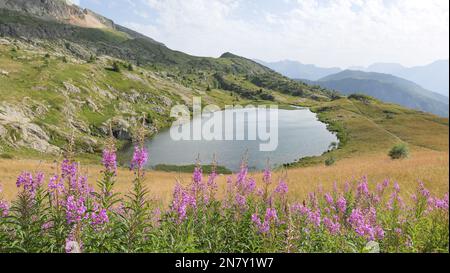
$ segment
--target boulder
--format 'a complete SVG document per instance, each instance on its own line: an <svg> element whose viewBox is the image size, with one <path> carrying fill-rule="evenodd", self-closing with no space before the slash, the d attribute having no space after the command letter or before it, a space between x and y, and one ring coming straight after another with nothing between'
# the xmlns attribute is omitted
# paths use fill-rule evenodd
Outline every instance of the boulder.
<svg viewBox="0 0 450 273"><path fill-rule="evenodd" d="M29 109L22 109L17 106L5 103L1 103L0 106L0 136L12 146L15 147L24 147L33 149L45 153L50 153L55 154L59 152L59 148L49 143L50 138L46 132L39 126L33 123L30 114L32 111ZM7 128L13 131L11 139Z"/></svg>

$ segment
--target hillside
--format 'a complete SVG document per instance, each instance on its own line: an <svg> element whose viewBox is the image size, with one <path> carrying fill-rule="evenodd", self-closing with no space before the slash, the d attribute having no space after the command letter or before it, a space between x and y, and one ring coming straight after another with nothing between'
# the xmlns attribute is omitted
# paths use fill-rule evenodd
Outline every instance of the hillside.
<svg viewBox="0 0 450 273"><path fill-rule="evenodd" d="M336 90L347 95L355 93L365 94L376 98L386 102L395 103L406 107L436 114L447 117L449 113L448 104L448 98L439 94L427 90L414 83L391 75L378 73L347 70L342 72L325 77L315 82L307 82L310 84L316 84L325 88Z"/></svg>
<svg viewBox="0 0 450 273"><path fill-rule="evenodd" d="M15 151L15 155L40 153L59 153L73 133L80 152L91 153L98 152L103 145L102 141L108 133L108 125L113 122L113 134L124 142L130 140L133 127L145 113L150 133L170 125L169 111L172 105L180 103L190 105L192 96L201 96L206 103L215 103L220 105L243 103L254 101L285 101L287 97L298 103L308 99L327 101L333 96L333 92L294 81L250 60L228 53L223 54L220 58L202 58L171 50L160 43L115 24L111 20L95 15L98 20L105 23L103 27L84 27L76 20L66 20L68 15L83 19L90 12L68 4L63 1L49 0L37 2L0 0L0 60L0 137L0 152Z"/></svg>

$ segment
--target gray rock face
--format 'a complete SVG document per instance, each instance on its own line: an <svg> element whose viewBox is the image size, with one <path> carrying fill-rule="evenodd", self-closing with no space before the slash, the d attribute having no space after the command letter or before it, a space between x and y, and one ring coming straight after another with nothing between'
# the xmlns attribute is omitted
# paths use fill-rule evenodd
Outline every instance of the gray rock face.
<svg viewBox="0 0 450 273"><path fill-rule="evenodd" d="M76 94L81 92L79 88L70 83L66 82L63 83L63 84L68 92L74 94Z"/></svg>
<svg viewBox="0 0 450 273"><path fill-rule="evenodd" d="M33 123L32 122L29 116L29 111L23 110L16 106L4 103L0 103L0 137L12 146L19 147L26 147L45 153L55 154L59 152L59 148L49 143L50 138L46 132L39 126Z"/></svg>

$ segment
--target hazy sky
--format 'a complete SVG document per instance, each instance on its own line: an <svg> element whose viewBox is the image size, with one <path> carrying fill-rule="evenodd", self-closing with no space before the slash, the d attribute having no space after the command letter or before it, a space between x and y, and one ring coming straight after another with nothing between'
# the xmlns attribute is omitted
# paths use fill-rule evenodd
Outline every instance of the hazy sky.
<svg viewBox="0 0 450 273"><path fill-rule="evenodd" d="M195 55L217 57L227 51L250 58L272 61L288 59L324 66L339 66L345 68L351 66L365 66L375 62L396 62L407 66L427 64L438 59L449 59L449 0L76 0L80 5L93 10L112 19L117 23L145 34L165 44L171 48Z"/></svg>

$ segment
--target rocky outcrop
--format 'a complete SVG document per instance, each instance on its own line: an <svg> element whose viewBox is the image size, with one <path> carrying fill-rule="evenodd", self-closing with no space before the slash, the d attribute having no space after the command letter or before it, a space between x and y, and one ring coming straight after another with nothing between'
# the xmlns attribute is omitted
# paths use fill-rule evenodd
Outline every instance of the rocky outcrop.
<svg viewBox="0 0 450 273"><path fill-rule="evenodd" d="M25 110L13 105L5 103L0 103L0 136L2 140L14 147L24 147L33 149L45 153L55 154L59 152L59 148L49 143L50 139L49 135L39 126L33 122L29 115L31 110Z"/></svg>
<svg viewBox="0 0 450 273"><path fill-rule="evenodd" d="M75 5L70 1L64 0L41 0L37 1L23 0L0 0L0 8L31 14L38 17L50 20L58 20L58 21L84 27L97 28L114 28L114 22L87 9L83 9Z"/></svg>

